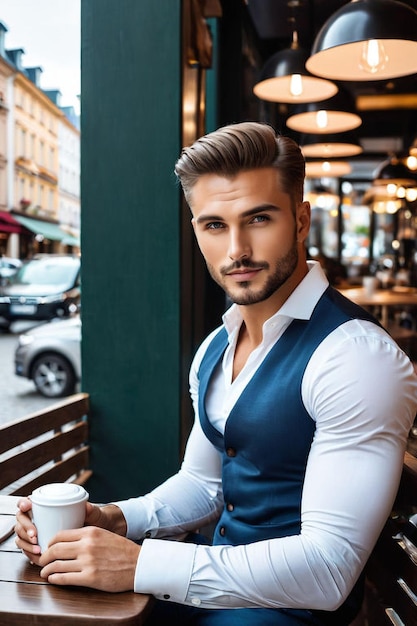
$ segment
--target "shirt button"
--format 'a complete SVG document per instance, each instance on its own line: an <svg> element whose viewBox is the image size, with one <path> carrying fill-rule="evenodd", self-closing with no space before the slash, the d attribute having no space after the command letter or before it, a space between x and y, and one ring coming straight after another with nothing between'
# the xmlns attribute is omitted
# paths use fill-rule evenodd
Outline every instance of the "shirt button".
<svg viewBox="0 0 417 626"><path fill-rule="evenodd" d="M225 527L222 526L220 529L220 534L222 537L225 536L226 530L225 531Z"/></svg>
<svg viewBox="0 0 417 626"><path fill-rule="evenodd" d="M226 452L228 457L235 457L236 455L236 450L234 448L230 447L228 447Z"/></svg>
<svg viewBox="0 0 417 626"><path fill-rule="evenodd" d="M192 597L191 602L194 606L198 606L201 605L201 599L199 598L193 598Z"/></svg>
<svg viewBox="0 0 417 626"><path fill-rule="evenodd" d="M163 598L166 600L170 599L170 594L165 594L164 593Z"/></svg>
<svg viewBox="0 0 417 626"><path fill-rule="evenodd" d="M232 512L234 509L234 505L230 503L227 503L226 507L229 512Z"/></svg>

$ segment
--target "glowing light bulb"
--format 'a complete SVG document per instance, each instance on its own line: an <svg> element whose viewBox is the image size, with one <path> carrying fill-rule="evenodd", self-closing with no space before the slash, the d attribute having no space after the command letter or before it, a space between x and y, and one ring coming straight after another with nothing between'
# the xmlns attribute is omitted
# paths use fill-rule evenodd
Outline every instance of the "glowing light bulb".
<svg viewBox="0 0 417 626"><path fill-rule="evenodd" d="M381 40L371 39L372 40L365 41L362 48L362 53L360 63L360 68L371 74L376 74L380 71L385 68L388 58Z"/></svg>
<svg viewBox="0 0 417 626"><path fill-rule="evenodd" d="M386 204L386 209L387 213L392 214L396 213L399 207L396 201L388 201Z"/></svg>
<svg viewBox="0 0 417 626"><path fill-rule="evenodd" d="M316 115L316 123L318 127L322 129L327 127L328 123L328 118L327 111L323 110L319 110Z"/></svg>
<svg viewBox="0 0 417 626"><path fill-rule="evenodd" d="M406 161L407 167L411 170L417 170L417 157L413 155L411 155L407 157Z"/></svg>
<svg viewBox="0 0 417 626"><path fill-rule="evenodd" d="M297 97L295 96L300 96L303 92L302 78L300 74L294 74L291 76L290 85L290 92L292 96Z"/></svg>
<svg viewBox="0 0 417 626"><path fill-rule="evenodd" d="M415 188L408 188L406 192L406 197L407 201L411 202L415 202L417 199L417 189Z"/></svg>

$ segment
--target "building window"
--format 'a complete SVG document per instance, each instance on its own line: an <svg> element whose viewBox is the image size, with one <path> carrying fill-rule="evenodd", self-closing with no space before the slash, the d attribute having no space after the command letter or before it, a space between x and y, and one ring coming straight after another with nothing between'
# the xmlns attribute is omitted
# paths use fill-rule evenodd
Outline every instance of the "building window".
<svg viewBox="0 0 417 626"><path fill-rule="evenodd" d="M25 157L26 155L26 142L27 134L26 130L22 128L21 130L20 137L20 156Z"/></svg>
<svg viewBox="0 0 417 626"><path fill-rule="evenodd" d="M36 157L35 146L36 148L36 135L33 133L32 132L30 139L30 158L34 160Z"/></svg>
<svg viewBox="0 0 417 626"><path fill-rule="evenodd" d="M55 155L55 151L53 147L50 147L49 154L49 168L52 172L54 169L54 163Z"/></svg>
<svg viewBox="0 0 417 626"><path fill-rule="evenodd" d="M39 150L39 161L40 165L44 165L45 157L44 152L45 154L45 144L43 140L40 141Z"/></svg>

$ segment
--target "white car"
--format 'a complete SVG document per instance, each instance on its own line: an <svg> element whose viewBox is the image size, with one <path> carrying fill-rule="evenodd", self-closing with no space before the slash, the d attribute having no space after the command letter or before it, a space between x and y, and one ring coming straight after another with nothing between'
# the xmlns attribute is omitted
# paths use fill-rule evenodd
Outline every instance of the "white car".
<svg viewBox="0 0 417 626"><path fill-rule="evenodd" d="M46 397L57 398L72 394L81 378L81 320L79 314L67 319L54 321L38 326L20 335L15 353L15 374L33 380L38 392Z"/></svg>
<svg viewBox="0 0 417 626"><path fill-rule="evenodd" d="M1 256L0 259L0 284L6 285L8 280L15 274L22 265L22 261L18 259Z"/></svg>

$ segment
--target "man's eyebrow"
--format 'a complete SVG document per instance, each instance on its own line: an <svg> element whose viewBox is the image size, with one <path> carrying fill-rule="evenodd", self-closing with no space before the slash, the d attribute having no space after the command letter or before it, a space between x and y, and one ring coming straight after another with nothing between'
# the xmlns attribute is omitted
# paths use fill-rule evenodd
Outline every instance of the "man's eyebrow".
<svg viewBox="0 0 417 626"><path fill-rule="evenodd" d="M240 216L244 218L256 215L263 212L268 211L273 211L277 212L281 209L278 206L269 204L265 204L253 208L243 212ZM195 219L195 223L198 224L210 222L223 221L224 217L220 215L202 215Z"/></svg>

